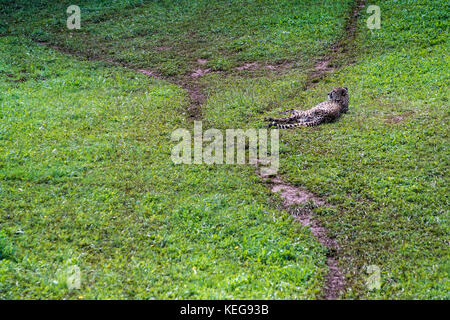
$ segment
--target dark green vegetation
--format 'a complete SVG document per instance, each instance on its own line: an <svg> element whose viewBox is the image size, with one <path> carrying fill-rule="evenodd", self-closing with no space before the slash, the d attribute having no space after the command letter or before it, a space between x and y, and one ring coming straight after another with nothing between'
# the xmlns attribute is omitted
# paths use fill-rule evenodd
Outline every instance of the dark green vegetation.
<svg viewBox="0 0 450 320"><path fill-rule="evenodd" d="M306 70L340 38L353 1L235 1L126 1L87 1L78 3L82 9L82 30L65 30L65 10L70 3L1 1L0 33L9 35L0 39L0 228L0 297L5 298L152 298L319 298L326 270L324 249L318 245L308 230L295 225L262 183L253 168L233 166L176 166L170 162L170 134L174 128L193 126L183 118L188 104L186 92L175 85L153 80L105 62L86 62L55 52L30 41L44 41L63 50L96 60L113 61L135 68L148 68L179 79L198 67L196 59L206 58L210 68L227 72L206 74L200 81L207 88L208 102L202 107L204 127L228 128L260 126L262 117L276 114L277 106L308 108L325 99L331 86L348 85L350 92L350 111L336 123L281 133L281 174L286 181L308 188L334 205L314 210L341 246L340 263L347 276L348 288L342 295L349 298L449 298L448 147L448 11L439 1L378 1L382 14L382 29L367 30L365 9L361 10L356 39L348 47L356 62L335 72L305 92ZM232 68L253 61L272 64L288 61L295 68L288 73L273 72L250 78ZM70 291L64 285L64 269L77 264L83 272L82 290ZM382 273L382 289L369 292L364 283L366 266L378 265Z"/></svg>

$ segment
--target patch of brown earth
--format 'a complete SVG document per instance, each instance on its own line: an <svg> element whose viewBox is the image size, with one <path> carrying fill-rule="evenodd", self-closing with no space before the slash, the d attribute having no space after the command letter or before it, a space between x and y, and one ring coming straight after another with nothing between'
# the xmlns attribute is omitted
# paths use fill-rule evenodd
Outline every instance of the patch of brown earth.
<svg viewBox="0 0 450 320"><path fill-rule="evenodd" d="M318 241L329 250L327 257L328 272L326 276L325 286L323 294L323 298L327 300L333 300L338 299L340 294L345 287L345 278L343 273L338 266L337 255L339 248L337 242L333 239L329 237L326 228L321 225L314 217L314 213L311 209L292 206L306 205L311 202L317 206L328 206L327 202L304 189L284 183L280 177L276 176L265 181L269 184L272 193L278 193L283 200L283 206L286 211L290 212L293 217L304 226L309 228Z"/></svg>
<svg viewBox="0 0 450 320"><path fill-rule="evenodd" d="M329 59L324 59L326 60L321 60L317 62L315 66L315 70L320 73L331 73L335 71L336 70L332 67L330 67L330 64L331 60Z"/></svg>
<svg viewBox="0 0 450 320"><path fill-rule="evenodd" d="M387 123L392 124L396 124L402 122L411 116L414 112L412 111L407 111L409 112L405 112L399 115L394 115L390 116L384 120Z"/></svg>
<svg viewBox="0 0 450 320"><path fill-rule="evenodd" d="M273 71L273 70L277 70L277 67L273 65L266 65L265 68L266 68Z"/></svg>
<svg viewBox="0 0 450 320"><path fill-rule="evenodd" d="M165 46L159 46L155 48L157 52L158 51L166 51L171 49L173 47Z"/></svg>
<svg viewBox="0 0 450 320"><path fill-rule="evenodd" d="M237 71L250 70L257 69L258 67L259 66L257 62L252 62L254 63L245 63L244 65L237 67L236 68Z"/></svg>
<svg viewBox="0 0 450 320"><path fill-rule="evenodd" d="M325 202L321 199L315 196L311 193L306 190L299 188L286 184L278 177L275 177L270 180L271 184L271 191L275 193L280 193L280 195L284 200L284 206L287 207L291 205L301 204L305 204L310 201L319 206L325 205Z"/></svg>
<svg viewBox="0 0 450 320"><path fill-rule="evenodd" d="M161 77L155 72L151 70L147 69L138 69L137 72L141 73L147 76L158 79L161 79Z"/></svg>
<svg viewBox="0 0 450 320"><path fill-rule="evenodd" d="M286 61L275 65L268 64L262 65L261 65L257 62L249 63L245 63L245 64L235 68L236 71L245 71L243 70L251 71L263 69L267 69L273 71L274 71L285 68L292 63Z"/></svg>
<svg viewBox="0 0 450 320"><path fill-rule="evenodd" d="M208 68L206 69L198 69L193 72L190 76L193 78L197 78L201 77L206 74L212 71L210 70L212 69Z"/></svg>
<svg viewBox="0 0 450 320"><path fill-rule="evenodd" d="M201 59L197 59L197 63L201 65L205 65L208 61L207 59L203 59L199 58Z"/></svg>
<svg viewBox="0 0 450 320"><path fill-rule="evenodd" d="M190 102L187 111L188 119L193 120L201 120L202 114L201 106L206 102L207 96L204 91L203 87L194 81L189 82L185 80L177 81L177 85L178 85L185 89L188 93L189 98Z"/></svg>
<svg viewBox="0 0 450 320"><path fill-rule="evenodd" d="M387 123L393 124L401 122L404 118L403 116L397 115L399 116L394 116L390 117L387 119L386 120Z"/></svg>

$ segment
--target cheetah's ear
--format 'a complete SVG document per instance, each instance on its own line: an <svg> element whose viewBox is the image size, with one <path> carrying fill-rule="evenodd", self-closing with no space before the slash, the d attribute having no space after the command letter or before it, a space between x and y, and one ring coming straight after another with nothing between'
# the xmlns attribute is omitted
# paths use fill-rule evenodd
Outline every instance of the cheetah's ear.
<svg viewBox="0 0 450 320"><path fill-rule="evenodd" d="M343 88L347 91L348 91L348 89L345 85Z"/></svg>

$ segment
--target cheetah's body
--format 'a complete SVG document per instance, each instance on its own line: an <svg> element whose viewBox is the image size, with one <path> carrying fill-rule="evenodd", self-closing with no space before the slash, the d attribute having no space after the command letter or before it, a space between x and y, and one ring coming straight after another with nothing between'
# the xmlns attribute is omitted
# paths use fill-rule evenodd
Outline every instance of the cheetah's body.
<svg viewBox="0 0 450 320"><path fill-rule="evenodd" d="M332 122L338 119L342 113L346 113L348 110L348 89L345 87L335 87L329 94L330 101L325 101L310 109L305 111L297 110L291 110L291 116L284 118L270 118L266 120L271 121L270 126L275 126L282 129L288 129L300 126L315 126L324 123Z"/></svg>

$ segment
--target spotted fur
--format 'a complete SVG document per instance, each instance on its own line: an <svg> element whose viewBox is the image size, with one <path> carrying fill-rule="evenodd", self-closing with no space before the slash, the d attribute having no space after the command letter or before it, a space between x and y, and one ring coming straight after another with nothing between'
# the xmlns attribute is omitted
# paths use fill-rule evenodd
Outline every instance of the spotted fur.
<svg viewBox="0 0 450 320"><path fill-rule="evenodd" d="M301 126L316 126L321 124L335 121L344 113L348 112L348 106L349 100L347 87L336 87L328 94L329 100L325 101L310 109L305 111L299 110L288 110L287 112L292 114L290 116L283 118L267 118L266 120L270 122L269 127L273 126L282 129L289 129Z"/></svg>

